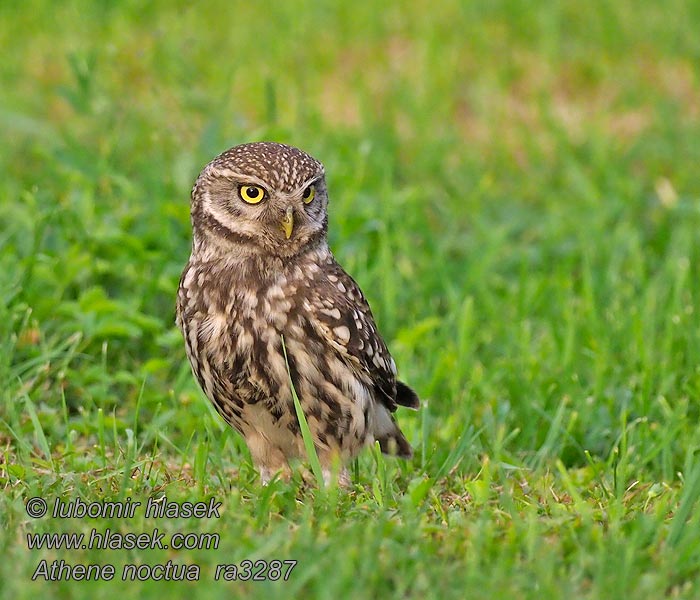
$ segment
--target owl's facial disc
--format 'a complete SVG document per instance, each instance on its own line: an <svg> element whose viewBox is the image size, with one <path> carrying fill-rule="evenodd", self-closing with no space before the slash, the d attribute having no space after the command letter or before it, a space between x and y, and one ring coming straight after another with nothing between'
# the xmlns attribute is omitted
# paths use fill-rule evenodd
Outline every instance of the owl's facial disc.
<svg viewBox="0 0 700 600"><path fill-rule="evenodd" d="M226 253L275 255L288 258L316 245L325 243L327 227L327 196L323 167L319 162L297 149L274 143L255 143L235 147L223 153L208 164L200 175L193 190L192 210L195 242L195 247L211 250L215 247Z"/></svg>

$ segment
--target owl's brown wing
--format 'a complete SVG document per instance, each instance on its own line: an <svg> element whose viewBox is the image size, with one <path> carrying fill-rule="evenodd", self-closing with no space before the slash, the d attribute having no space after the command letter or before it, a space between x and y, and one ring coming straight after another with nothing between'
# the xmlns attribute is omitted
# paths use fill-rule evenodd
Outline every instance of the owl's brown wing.
<svg viewBox="0 0 700 600"><path fill-rule="evenodd" d="M353 369L361 379L371 384L375 391L375 398L383 404L393 413L399 404L415 409L419 408L419 399L412 389L396 379L396 365L378 331L369 305L356 282L332 259L318 275L311 291L313 299L309 308L313 319L312 325L337 351L345 363Z"/></svg>

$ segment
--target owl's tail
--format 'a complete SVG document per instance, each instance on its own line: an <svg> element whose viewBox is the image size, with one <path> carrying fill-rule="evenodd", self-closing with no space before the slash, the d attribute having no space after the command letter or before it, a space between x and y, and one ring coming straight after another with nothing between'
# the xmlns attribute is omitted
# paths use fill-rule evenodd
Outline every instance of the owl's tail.
<svg viewBox="0 0 700 600"><path fill-rule="evenodd" d="M397 426L392 434L386 434L385 436L376 438L380 445L382 453L406 459L412 458L413 454L413 450L410 444Z"/></svg>
<svg viewBox="0 0 700 600"><path fill-rule="evenodd" d="M398 426L391 412L383 405L376 405L375 411L374 434L375 440L379 442L381 451L386 454L408 459L412 457L413 451L411 446Z"/></svg>
<svg viewBox="0 0 700 600"><path fill-rule="evenodd" d="M400 381L396 381L396 403L401 406L407 407L416 410L420 407L420 399L414 390L407 385Z"/></svg>

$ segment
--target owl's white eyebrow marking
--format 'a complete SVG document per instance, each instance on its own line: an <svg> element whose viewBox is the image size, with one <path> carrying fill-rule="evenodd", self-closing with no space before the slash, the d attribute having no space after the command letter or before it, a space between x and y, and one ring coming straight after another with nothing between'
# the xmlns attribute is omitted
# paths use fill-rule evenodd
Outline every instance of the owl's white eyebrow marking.
<svg viewBox="0 0 700 600"><path fill-rule="evenodd" d="M211 175L216 178L222 178L231 180L237 183L254 184L264 188L267 193L268 182L265 181L254 175L241 173L229 168L217 168L212 170Z"/></svg>
<svg viewBox="0 0 700 600"><path fill-rule="evenodd" d="M324 174L322 170L321 172L315 175L311 178L305 182L292 192L291 191L290 195L301 195L309 186L313 185L322 180Z"/></svg>

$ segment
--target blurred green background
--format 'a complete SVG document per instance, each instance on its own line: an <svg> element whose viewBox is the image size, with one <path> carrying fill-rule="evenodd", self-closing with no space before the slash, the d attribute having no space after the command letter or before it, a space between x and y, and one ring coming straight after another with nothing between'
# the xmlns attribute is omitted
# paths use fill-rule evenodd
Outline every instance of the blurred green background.
<svg viewBox="0 0 700 600"><path fill-rule="evenodd" d="M33 495L110 499L161 493L182 499L215 495L227 503L221 524L229 561L254 556L300 559L298 569L286 584L199 584L208 595L381 596L470 597L697 597L700 560L693 544L700 530L695 504L700 492L698 241L700 203L700 3L690 0L662 2L456 2L290 2L2 2L0 6L0 468L4 590L6 597L110 595L117 584L39 584L28 581L40 555L26 550L25 531L71 531L96 524L27 520L23 502ZM191 376L173 314L177 280L190 251L189 192L198 171L215 155L234 144L269 139L299 146L325 163L330 193L330 243L336 255L365 291L402 375L426 400L422 411L398 417L418 453L408 465L367 455L353 467L355 491L335 498L278 485L259 487L242 440L221 426ZM136 583L132 590L147 596L166 584L175 597L194 592L188 584ZM105 562L104 555L89 551L46 555ZM207 552L175 557L208 565L216 559ZM114 521L101 524L131 532L147 525ZM166 552L143 558L163 563Z"/></svg>

